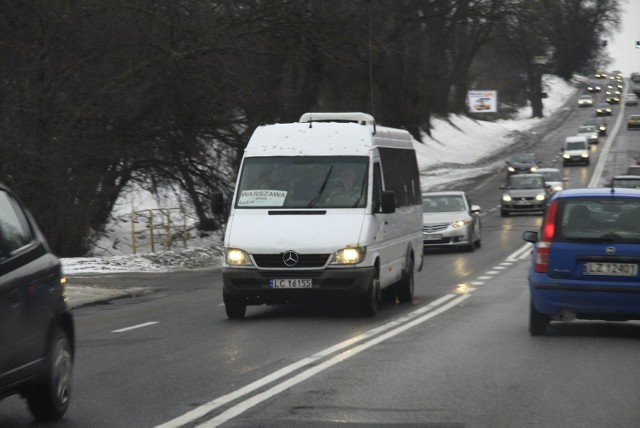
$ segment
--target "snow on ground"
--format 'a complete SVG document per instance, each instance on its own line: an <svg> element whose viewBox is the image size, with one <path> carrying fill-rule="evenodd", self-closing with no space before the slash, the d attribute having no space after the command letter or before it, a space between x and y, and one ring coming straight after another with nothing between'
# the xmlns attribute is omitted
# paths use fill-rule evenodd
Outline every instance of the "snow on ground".
<svg viewBox="0 0 640 428"><path fill-rule="evenodd" d="M554 76L545 76L545 87L549 97L543 100L545 118L531 118L531 107L522 108L512 120L500 120L493 122L474 120L465 116L451 116L447 119L434 119L431 138L425 135L424 143L415 143L424 190L443 188L451 183L491 173L502 168L509 153L526 148L544 128L551 127L559 112L569 110L568 104L578 92L578 88ZM130 211L157 208L168 203L173 205L178 199L165 195L160 201L144 191L134 191L122 198L114 215L115 221L107 227L108 233L98 242L94 251L95 257L61 259L66 275L74 275L121 272L157 272L220 266L222 236L218 234L202 238L191 229L187 249L132 255L130 243L131 227L128 220Z"/></svg>

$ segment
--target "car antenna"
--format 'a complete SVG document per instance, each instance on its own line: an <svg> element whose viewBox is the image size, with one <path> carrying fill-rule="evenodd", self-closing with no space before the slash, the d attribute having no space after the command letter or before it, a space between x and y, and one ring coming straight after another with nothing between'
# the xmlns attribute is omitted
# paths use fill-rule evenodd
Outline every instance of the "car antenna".
<svg viewBox="0 0 640 428"><path fill-rule="evenodd" d="M310 114L309 119L309 128L312 128L312 123L313 119L312 118L312 114Z"/></svg>

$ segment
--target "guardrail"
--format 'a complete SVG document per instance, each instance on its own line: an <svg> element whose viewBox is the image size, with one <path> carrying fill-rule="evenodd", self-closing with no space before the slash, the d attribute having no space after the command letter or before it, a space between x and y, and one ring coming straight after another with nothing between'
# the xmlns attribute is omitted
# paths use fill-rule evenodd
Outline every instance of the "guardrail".
<svg viewBox="0 0 640 428"><path fill-rule="evenodd" d="M186 213L183 208L160 208L156 209L148 209L131 212L131 244L134 255L141 248L150 247L151 252L156 252L156 246L165 250L172 249L174 242L182 241L184 248L187 248L187 222ZM140 223L144 223L144 228L138 228L135 226Z"/></svg>

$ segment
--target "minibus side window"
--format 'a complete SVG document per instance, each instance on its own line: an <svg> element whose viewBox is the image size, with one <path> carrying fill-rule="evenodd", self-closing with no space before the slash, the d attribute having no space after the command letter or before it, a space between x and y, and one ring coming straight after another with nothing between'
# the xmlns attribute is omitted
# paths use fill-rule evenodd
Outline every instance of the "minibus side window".
<svg viewBox="0 0 640 428"><path fill-rule="evenodd" d="M381 194L382 194L381 171L379 162L375 162L373 170L373 192L372 199L373 203L372 205L374 213L380 211L381 203L382 199Z"/></svg>

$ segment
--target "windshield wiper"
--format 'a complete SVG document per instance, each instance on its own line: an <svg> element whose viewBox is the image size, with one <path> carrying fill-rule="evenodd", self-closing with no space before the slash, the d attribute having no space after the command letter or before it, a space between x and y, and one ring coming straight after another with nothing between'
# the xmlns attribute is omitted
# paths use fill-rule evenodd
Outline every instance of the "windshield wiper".
<svg viewBox="0 0 640 428"><path fill-rule="evenodd" d="M327 184L333 168L333 164L329 169L324 179L318 192L311 201L307 205L308 208L311 208L315 206L319 200Z"/></svg>

